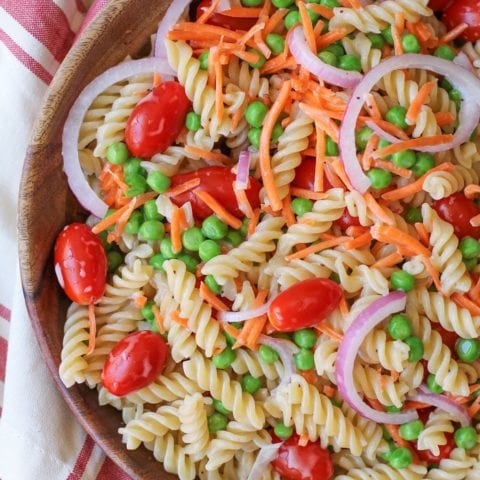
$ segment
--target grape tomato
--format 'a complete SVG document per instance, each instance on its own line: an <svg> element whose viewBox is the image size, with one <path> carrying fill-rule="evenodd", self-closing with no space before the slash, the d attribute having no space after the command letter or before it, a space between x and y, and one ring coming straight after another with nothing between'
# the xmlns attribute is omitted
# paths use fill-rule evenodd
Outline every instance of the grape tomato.
<svg viewBox="0 0 480 480"><path fill-rule="evenodd" d="M461 39L474 42L480 38L480 0L453 0L450 4L444 11L443 20L449 29L452 29L461 24L466 23L468 27L460 36Z"/></svg>
<svg viewBox="0 0 480 480"><path fill-rule="evenodd" d="M295 169L295 177L292 183L293 187L301 188L309 190L314 191L315 171L315 166L316 162L314 158L310 157L305 157L302 161L300 165ZM323 190L326 191L332 188L332 186L324 174L323 183Z"/></svg>

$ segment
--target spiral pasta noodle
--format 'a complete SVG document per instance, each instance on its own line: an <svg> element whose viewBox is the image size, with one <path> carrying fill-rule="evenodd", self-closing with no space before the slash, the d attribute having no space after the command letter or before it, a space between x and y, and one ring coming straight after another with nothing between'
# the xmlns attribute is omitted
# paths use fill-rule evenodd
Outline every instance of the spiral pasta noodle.
<svg viewBox="0 0 480 480"><path fill-rule="evenodd" d="M420 450L429 450L434 455L438 456L440 453L439 447L447 443L447 439L444 433L450 433L454 431L454 427L452 421L452 417L447 413L440 411L434 411L429 416L428 420L425 425L425 429L421 432L418 438L417 447Z"/></svg>

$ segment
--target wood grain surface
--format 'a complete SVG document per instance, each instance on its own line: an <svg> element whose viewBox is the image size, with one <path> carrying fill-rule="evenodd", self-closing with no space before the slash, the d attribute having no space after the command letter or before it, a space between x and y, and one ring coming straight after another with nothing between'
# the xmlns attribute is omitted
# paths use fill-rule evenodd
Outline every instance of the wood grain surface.
<svg viewBox="0 0 480 480"><path fill-rule="evenodd" d="M77 385L67 390L61 382L58 374L66 310L69 302L55 280L52 251L56 236L65 224L82 219L86 216L68 189L66 178L62 170L61 135L64 122L71 106L83 88L101 72L123 60L128 55L135 55L149 40L168 5L168 1L156 0L116 0L111 2L89 26L75 44L61 66L50 86L32 135L32 139L26 156L20 190L18 224L20 266L26 304L42 353L60 391L80 423L110 457L134 479L172 479L176 477L166 474L150 452L143 448L133 451L127 451L117 431L121 423L120 413L110 407L99 407L96 390L91 390L84 385Z"/></svg>

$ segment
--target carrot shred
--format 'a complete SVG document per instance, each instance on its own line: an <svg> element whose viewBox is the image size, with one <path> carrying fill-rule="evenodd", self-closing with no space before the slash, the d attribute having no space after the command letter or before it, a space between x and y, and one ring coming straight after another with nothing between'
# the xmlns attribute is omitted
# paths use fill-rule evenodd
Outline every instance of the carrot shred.
<svg viewBox="0 0 480 480"><path fill-rule="evenodd" d="M360 226L354 225L350 225L345 231L345 232L348 236L357 237L365 233L365 232L369 232L369 227Z"/></svg>
<svg viewBox="0 0 480 480"><path fill-rule="evenodd" d="M402 43L401 36L399 30L396 25L392 25L391 27L391 31L393 40L394 48L395 55L401 55L404 53Z"/></svg>
<svg viewBox="0 0 480 480"><path fill-rule="evenodd" d="M240 334L240 331L232 325L226 322L221 324L224 331L233 337L233 338L237 339L239 334Z"/></svg>
<svg viewBox="0 0 480 480"><path fill-rule="evenodd" d="M161 76L160 74L156 72L153 77L153 86L156 87L161 83Z"/></svg>
<svg viewBox="0 0 480 480"><path fill-rule="evenodd" d="M308 5L308 9L324 18L329 19L333 18L334 14L333 9L316 3L309 3Z"/></svg>
<svg viewBox="0 0 480 480"><path fill-rule="evenodd" d="M223 92L223 70L221 62L215 62L215 92L216 90L215 105L216 115L218 120L221 121L224 113Z"/></svg>
<svg viewBox="0 0 480 480"><path fill-rule="evenodd" d="M274 211L282 209L282 203L276 185L270 159L270 142L273 129L277 120L289 98L291 87L291 82L287 81L283 83L277 98L270 109L265 118L261 133L259 154L260 152L260 166L261 174L266 194Z"/></svg>
<svg viewBox="0 0 480 480"><path fill-rule="evenodd" d="M242 224L241 220L236 217L230 213L211 195L207 192L196 188L193 193L202 200L219 218L230 226L235 229L239 229Z"/></svg>
<svg viewBox="0 0 480 480"><path fill-rule="evenodd" d="M378 224L371 227L370 231L373 238L382 242L407 247L417 254L429 258L431 254L430 250L412 236L393 226L380 224Z"/></svg>
<svg viewBox="0 0 480 480"><path fill-rule="evenodd" d="M337 332L329 325L323 322L321 322L314 326L315 329L321 333L327 336L333 340L338 342L342 342L343 338L343 336Z"/></svg>
<svg viewBox="0 0 480 480"><path fill-rule="evenodd" d="M479 390L480 390L480 384L473 384L475 385L470 385L469 388L471 394Z"/></svg>
<svg viewBox="0 0 480 480"><path fill-rule="evenodd" d="M349 191L353 191L354 189L345 171L344 166L340 158L336 157L329 157L334 159L333 160L329 162L334 171L337 177L342 181L345 186Z"/></svg>
<svg viewBox="0 0 480 480"><path fill-rule="evenodd" d="M157 305L153 305L152 307L152 311L154 315L155 322L160 334L164 334L165 332L164 319L162 315L158 306Z"/></svg>
<svg viewBox="0 0 480 480"><path fill-rule="evenodd" d="M338 143L339 135L339 129L335 122L325 114L325 112L318 108L308 105L304 103L300 103L299 106L302 111L313 119L318 122L320 126L334 141Z"/></svg>
<svg viewBox="0 0 480 480"><path fill-rule="evenodd" d="M324 174L325 151L326 141L325 134L319 122L315 120L316 142L316 158L314 178L314 192L323 192L324 188L323 182Z"/></svg>
<svg viewBox="0 0 480 480"><path fill-rule="evenodd" d="M455 116L450 112L446 112L440 111L442 112L437 112L435 113L435 117L437 124L441 127L452 124L455 120Z"/></svg>
<svg viewBox="0 0 480 480"><path fill-rule="evenodd" d="M369 244L372 240L372 236L371 236L370 232L366 232L356 238L345 243L344 247L347 249L353 249L360 248L364 246Z"/></svg>
<svg viewBox="0 0 480 480"><path fill-rule="evenodd" d="M382 116L375 98L372 93L370 93L366 95L365 100L365 105L371 116L373 120L382 120Z"/></svg>
<svg viewBox="0 0 480 480"><path fill-rule="evenodd" d="M381 128L388 133L400 139L406 140L409 138L407 134L403 130L387 121L379 119L374 119L370 117L360 116L359 118L359 122L364 123L369 120L374 122Z"/></svg>
<svg viewBox="0 0 480 480"><path fill-rule="evenodd" d="M475 416L480 410L480 396L478 396L472 404L468 407L468 411L471 417Z"/></svg>
<svg viewBox="0 0 480 480"><path fill-rule="evenodd" d="M203 281L200 284L199 292L202 299L204 300L209 304L215 309L219 311L228 311L229 309L226 304L215 295L206 285Z"/></svg>
<svg viewBox="0 0 480 480"><path fill-rule="evenodd" d="M456 39L457 38L468 28L468 24L466 23L461 23L449 31L439 39L439 43L449 43Z"/></svg>
<svg viewBox="0 0 480 480"><path fill-rule="evenodd" d="M262 10L262 8L245 7L235 6L227 10L222 10L221 14L227 16L237 18L258 18Z"/></svg>
<svg viewBox="0 0 480 480"><path fill-rule="evenodd" d="M329 385L325 385L323 388L323 393L327 396L331 398L333 398L335 395L337 391L335 388Z"/></svg>
<svg viewBox="0 0 480 480"><path fill-rule="evenodd" d="M429 234L424 224L419 222L418 222L414 224L414 226L418 234L420 241L427 247L429 247L430 243Z"/></svg>
<svg viewBox="0 0 480 480"><path fill-rule="evenodd" d="M343 38L348 34L348 30L342 28L338 29L332 30L320 36L316 39L316 43L317 51L321 50L333 43L334 43Z"/></svg>
<svg viewBox="0 0 480 480"><path fill-rule="evenodd" d="M311 370L301 371L300 370L300 374L309 384L314 385L316 384L318 378L316 373L314 369L309 369Z"/></svg>
<svg viewBox="0 0 480 480"><path fill-rule="evenodd" d="M198 186L200 183L200 179L198 178L194 178L174 187L171 187L163 194L167 197L173 197L181 194L191 190Z"/></svg>
<svg viewBox="0 0 480 480"><path fill-rule="evenodd" d="M234 187L234 193L236 197L238 207L245 215L248 218L252 218L254 214L254 212L246 194L245 190L241 189L235 189Z"/></svg>
<svg viewBox="0 0 480 480"><path fill-rule="evenodd" d="M261 316L249 319L245 322L236 342L233 346L234 349L245 345L254 350L258 339L265 325L267 318L266 314ZM264 304L268 294L267 290L259 290L253 304L253 308L257 308Z"/></svg>
<svg viewBox="0 0 480 480"><path fill-rule="evenodd" d="M279 9L275 11L275 12L267 21L263 30L263 34L265 37L275 29L282 21L285 15L287 14L288 10L286 9Z"/></svg>
<svg viewBox="0 0 480 480"><path fill-rule="evenodd" d="M395 221L390 217L388 215L379 203L378 203L370 192L364 193L364 197L367 206L375 216L378 220L388 225L394 225Z"/></svg>
<svg viewBox="0 0 480 480"><path fill-rule="evenodd" d="M406 116L407 121L411 124L415 123L421 110L421 108L426 101L433 89L437 83L436 81L431 81L424 84L420 89L417 94L412 101L407 111Z"/></svg>
<svg viewBox="0 0 480 480"><path fill-rule="evenodd" d="M209 18L216 10L220 1L221 0L213 0L209 7L206 9L204 11L201 15L196 21L197 23L202 24L206 23Z"/></svg>
<svg viewBox="0 0 480 480"><path fill-rule="evenodd" d="M480 306L475 303L475 302L464 295L460 294L459 292L455 292L455 293L451 295L452 300L459 306L467 309L471 314L476 316L480 315Z"/></svg>
<svg viewBox="0 0 480 480"><path fill-rule="evenodd" d="M283 202L282 215L284 218L288 227L294 225L296 222L296 220L291 207L291 196L289 192L288 195L284 198Z"/></svg>
<svg viewBox="0 0 480 480"><path fill-rule="evenodd" d="M93 301L90 301L88 308L88 316L89 332L88 347L86 355L92 354L95 348L96 340L96 321L94 305Z"/></svg>
<svg viewBox="0 0 480 480"><path fill-rule="evenodd" d="M345 319L346 319L350 311L348 303L344 294L343 294L340 300L339 307L341 313L344 318Z"/></svg>
<svg viewBox="0 0 480 480"><path fill-rule="evenodd" d="M469 297L473 300L480 298L480 277L479 277L475 284L470 290L468 293Z"/></svg>
<svg viewBox="0 0 480 480"><path fill-rule="evenodd" d="M351 240L351 237L337 237L332 239L320 242L304 249L296 252L285 257L286 261L291 261L291 260L304 258L312 253L316 253L323 250L336 246L340 245Z"/></svg>
<svg viewBox="0 0 480 480"><path fill-rule="evenodd" d="M439 171L453 171L453 166L450 162L446 162L435 167L431 169L418 179L414 182L410 184L400 188L392 190L386 193L382 194L383 199L390 202L402 199L414 194L422 190L424 182L429 175L434 172Z"/></svg>
<svg viewBox="0 0 480 480"><path fill-rule="evenodd" d="M182 223L184 219L185 214L183 209L178 207L173 210L172 214L171 225L171 231L172 249L174 253L179 253L182 249L182 242L181 238L182 228Z"/></svg>
<svg viewBox="0 0 480 480"><path fill-rule="evenodd" d="M317 51L316 48L316 44L315 37L311 20L304 2L302 1L298 1L297 6L299 10L304 33L307 41L308 46L315 55Z"/></svg>
<svg viewBox="0 0 480 480"><path fill-rule="evenodd" d="M249 238L255 231L259 221L260 215L260 209L254 209L254 214L250 220L249 220L247 232L247 238Z"/></svg>
<svg viewBox="0 0 480 480"><path fill-rule="evenodd" d="M137 308L143 308L148 300L147 297L144 295L141 294L134 297L134 303Z"/></svg>
<svg viewBox="0 0 480 480"><path fill-rule="evenodd" d="M411 23L413 22L407 22L407 28L409 31L417 36L421 43L423 43L430 39L432 36L431 32L425 24L421 22Z"/></svg>
<svg viewBox="0 0 480 480"><path fill-rule="evenodd" d="M372 268L387 268L396 266L396 265L402 261L403 261L403 257L399 252L395 252L379 260L372 265Z"/></svg>
<svg viewBox="0 0 480 480"><path fill-rule="evenodd" d="M180 316L180 313L176 310L173 311L169 313L171 318L174 322L179 324L186 328L188 328L188 319L185 318Z"/></svg>
<svg viewBox="0 0 480 480"><path fill-rule="evenodd" d="M393 163L389 161L376 159L372 161L373 166L389 171L401 177L406 178L410 178L412 175L412 171L406 168L398 167ZM363 159L362 162L363 165ZM365 151L366 153L366 148Z"/></svg>
<svg viewBox="0 0 480 480"><path fill-rule="evenodd" d="M313 192L313 191L297 187L291 187L290 192L292 196L297 197L304 198L312 200L317 200L327 198L328 194L324 192Z"/></svg>
<svg viewBox="0 0 480 480"><path fill-rule="evenodd" d="M421 137L407 140L392 144L378 150L374 153L374 157L378 158L381 157L386 156L408 149L414 149L420 147L429 146L440 145L451 142L453 138L453 134L441 134L425 137Z"/></svg>
<svg viewBox="0 0 480 480"><path fill-rule="evenodd" d="M414 409L417 410L431 407L431 405L424 403L411 400L407 400L404 404L405 411L406 410L410 410Z"/></svg>

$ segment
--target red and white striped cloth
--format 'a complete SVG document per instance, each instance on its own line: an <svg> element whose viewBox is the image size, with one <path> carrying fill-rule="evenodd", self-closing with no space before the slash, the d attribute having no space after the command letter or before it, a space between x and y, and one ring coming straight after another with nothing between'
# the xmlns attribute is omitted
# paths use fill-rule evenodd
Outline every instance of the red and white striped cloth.
<svg viewBox="0 0 480 480"><path fill-rule="evenodd" d="M41 356L25 307L19 278L16 233L17 198L22 165L32 126L48 85L81 28L108 0L99 0L88 10L89 0L1 0L0 5L0 108L2 115L0 134L0 169L3 173L0 177L0 393L0 479L8 480L129 480L128 476L110 460L76 422L72 421L72 415L56 389Z"/></svg>

